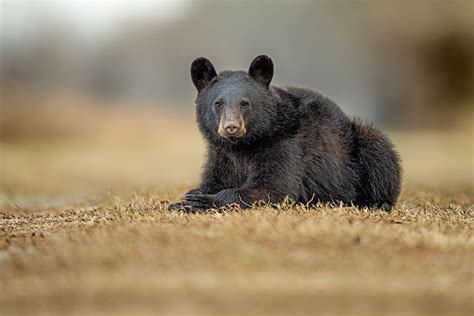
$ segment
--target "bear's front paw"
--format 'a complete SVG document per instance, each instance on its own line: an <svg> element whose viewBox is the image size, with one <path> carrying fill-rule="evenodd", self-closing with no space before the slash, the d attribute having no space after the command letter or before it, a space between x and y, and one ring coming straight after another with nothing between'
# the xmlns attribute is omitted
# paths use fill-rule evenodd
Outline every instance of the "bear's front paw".
<svg viewBox="0 0 474 316"><path fill-rule="evenodd" d="M195 203L190 203L186 201L182 202L180 202L172 204L168 206L168 211L171 212L181 212L190 213L201 212L207 209L208 208L201 207Z"/></svg>
<svg viewBox="0 0 474 316"><path fill-rule="evenodd" d="M189 206L196 210L208 210L206 209L216 208L215 202L216 196L216 194L186 194L185 198L186 202L185 203Z"/></svg>
<svg viewBox="0 0 474 316"><path fill-rule="evenodd" d="M190 207L186 205L186 202L178 202L176 203L170 204L168 207L168 211L171 212L178 211L182 211L189 212Z"/></svg>

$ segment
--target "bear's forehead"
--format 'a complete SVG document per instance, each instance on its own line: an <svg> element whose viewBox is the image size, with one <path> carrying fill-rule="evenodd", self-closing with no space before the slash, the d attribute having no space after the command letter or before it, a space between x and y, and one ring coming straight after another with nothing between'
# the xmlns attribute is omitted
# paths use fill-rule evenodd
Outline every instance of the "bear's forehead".
<svg viewBox="0 0 474 316"><path fill-rule="evenodd" d="M251 89L254 85L253 81L248 74L242 71L228 71L222 72L215 78L215 83L214 81L213 86L218 90L227 90L229 91L243 89Z"/></svg>
<svg viewBox="0 0 474 316"><path fill-rule="evenodd" d="M218 75L211 83L205 93L201 94L201 100L207 103L214 102L217 98L221 98L230 104L240 102L242 97L253 98L254 95L258 93L260 87L258 83L253 80L245 71L221 71Z"/></svg>
<svg viewBox="0 0 474 316"><path fill-rule="evenodd" d="M217 81L211 89L212 93L215 97L220 97L232 101L232 100L237 102L243 95L248 97L255 93L255 88L250 81L246 81L240 80L233 78L225 78L227 79Z"/></svg>
<svg viewBox="0 0 474 316"><path fill-rule="evenodd" d="M248 82L250 81L250 77L249 76L246 72L242 71L221 71L216 78L216 82L221 83L233 83L244 82Z"/></svg>

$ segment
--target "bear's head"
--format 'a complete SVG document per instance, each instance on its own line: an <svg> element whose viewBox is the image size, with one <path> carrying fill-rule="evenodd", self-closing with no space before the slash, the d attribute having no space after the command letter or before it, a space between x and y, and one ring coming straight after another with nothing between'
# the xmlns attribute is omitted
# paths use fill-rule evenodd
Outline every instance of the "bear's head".
<svg viewBox="0 0 474 316"><path fill-rule="evenodd" d="M197 120L200 130L209 141L222 145L230 145L249 144L269 135L273 129L272 121L276 115L277 99L271 91L270 84L273 74L273 62L268 56L262 55L255 58L250 65L248 72L242 71L223 71L218 74L210 61L203 57L195 59L191 66L191 75L192 81L198 92L196 100L196 108Z"/></svg>

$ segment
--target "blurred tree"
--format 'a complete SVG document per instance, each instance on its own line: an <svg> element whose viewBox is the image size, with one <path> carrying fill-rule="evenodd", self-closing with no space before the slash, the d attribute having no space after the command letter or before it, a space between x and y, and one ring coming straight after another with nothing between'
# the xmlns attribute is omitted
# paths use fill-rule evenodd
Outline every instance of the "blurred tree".
<svg viewBox="0 0 474 316"><path fill-rule="evenodd" d="M420 1L409 4L361 2L249 2L199 1L190 3L185 11L164 23L150 15L141 19L123 20L103 36L81 36L63 19L48 15L41 26L30 30L31 35L23 37L20 33L7 36L2 32L2 53L0 57L0 80L5 94L7 85L47 92L66 88L80 93L106 98L152 101L161 106L172 105L189 106L195 95L189 76L189 65L195 57L205 56L211 59L219 70L233 68L245 69L254 56L265 52L274 59L276 66L274 83L301 86L315 89L332 98L349 113L380 122L410 125L422 125L438 115L437 110L456 111L456 105L473 99L473 10L469 11L469 3L437 3L428 7Z"/></svg>

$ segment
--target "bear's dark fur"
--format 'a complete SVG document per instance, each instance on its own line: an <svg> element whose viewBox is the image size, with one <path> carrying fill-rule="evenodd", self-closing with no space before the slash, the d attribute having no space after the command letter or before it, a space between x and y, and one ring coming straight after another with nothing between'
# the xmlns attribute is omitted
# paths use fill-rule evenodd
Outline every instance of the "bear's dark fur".
<svg viewBox="0 0 474 316"><path fill-rule="evenodd" d="M191 67L192 80L198 91L196 102L197 123L208 144L208 152L201 183L198 188L188 192L183 201L169 206L169 210L182 209L191 211L204 210L234 203L246 208L256 202L279 203L287 197L296 202L341 202L362 207L372 207L390 210L395 203L400 192L401 174L398 156L391 142L379 130L358 120L349 118L334 102L314 91L298 88L281 88L269 85L273 75L273 63L269 57L263 55L255 58L248 71L224 71L218 74L209 60L201 57L195 60Z"/></svg>

